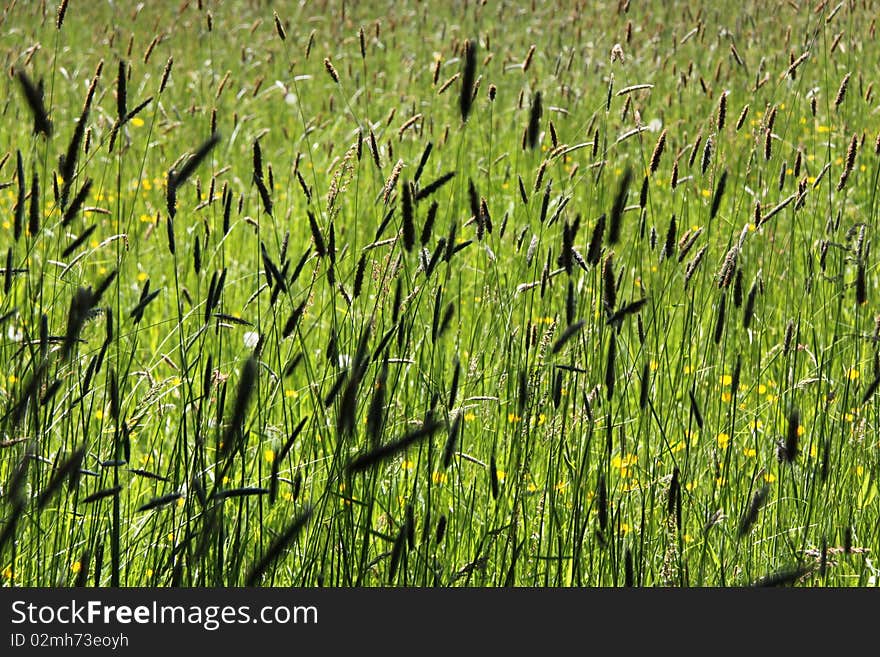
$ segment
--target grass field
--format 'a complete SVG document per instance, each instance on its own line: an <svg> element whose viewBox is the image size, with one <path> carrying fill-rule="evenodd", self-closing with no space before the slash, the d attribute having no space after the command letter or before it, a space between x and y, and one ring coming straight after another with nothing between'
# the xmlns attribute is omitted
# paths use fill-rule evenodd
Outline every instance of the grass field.
<svg viewBox="0 0 880 657"><path fill-rule="evenodd" d="M17 0L0 14L3 100L0 111L0 364L0 586L625 586L878 586L880 541L880 328L874 243L880 169L880 50L873 2L688 3L460 2L452 3L199 1L49 4Z"/></svg>

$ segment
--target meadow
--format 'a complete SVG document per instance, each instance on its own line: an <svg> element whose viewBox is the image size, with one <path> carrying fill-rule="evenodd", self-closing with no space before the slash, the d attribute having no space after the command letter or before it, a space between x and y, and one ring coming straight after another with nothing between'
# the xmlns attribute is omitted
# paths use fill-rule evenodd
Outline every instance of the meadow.
<svg viewBox="0 0 880 657"><path fill-rule="evenodd" d="M880 172L880 49L873 1L716 2L262 2L257 0L63 3L12 1L0 14L3 98L0 117L0 586L878 586L880 537L880 329L873 244Z"/></svg>

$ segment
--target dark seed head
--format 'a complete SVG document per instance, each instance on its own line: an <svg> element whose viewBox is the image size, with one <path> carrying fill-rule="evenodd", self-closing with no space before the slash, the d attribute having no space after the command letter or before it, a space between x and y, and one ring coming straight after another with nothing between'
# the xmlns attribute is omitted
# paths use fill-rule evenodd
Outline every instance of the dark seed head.
<svg viewBox="0 0 880 657"><path fill-rule="evenodd" d="M856 294L856 303L860 306L867 303L867 295L866 276L865 265L863 261L860 261L857 268L857 275L855 288Z"/></svg>
<svg viewBox="0 0 880 657"><path fill-rule="evenodd" d="M39 233L40 227L40 216L41 212L40 205L39 179L37 170L35 166L32 173L32 180L31 184L29 212L28 232L31 237L35 237Z"/></svg>
<svg viewBox="0 0 880 657"><path fill-rule="evenodd" d="M689 393L691 413L699 429L703 429L703 420L702 415L700 411L699 406L692 390L690 390Z"/></svg>
<svg viewBox="0 0 880 657"><path fill-rule="evenodd" d="M537 147L540 134L540 122L543 111L542 104L542 96L540 91L536 91L533 96L531 106L527 131L527 144L530 149L534 149Z"/></svg>
<svg viewBox="0 0 880 657"><path fill-rule="evenodd" d="M714 335L714 341L716 345L720 344L721 339L723 332L725 319L726 305L726 292L723 292L719 301L718 312Z"/></svg>
<svg viewBox="0 0 880 657"><path fill-rule="evenodd" d="M53 132L53 126L51 121L48 116L44 103L44 93L42 79L38 85L35 85L23 70L19 70L16 74L25 96L25 99L33 115L34 124L33 133L38 134L43 133L47 138L52 136Z"/></svg>
<svg viewBox="0 0 880 657"><path fill-rule="evenodd" d="M441 517L439 518L436 530L436 543L439 544L444 540L447 524L447 519L445 515L441 515Z"/></svg>
<svg viewBox="0 0 880 657"><path fill-rule="evenodd" d="M753 283L750 289L746 300L743 317L743 327L747 329L749 328L755 311L755 305L758 289L758 280L756 279Z"/></svg>
<svg viewBox="0 0 880 657"><path fill-rule="evenodd" d="M704 176L711 162L712 153L713 147L713 141L711 137L707 137L704 147L703 152L701 163L701 172Z"/></svg>
<svg viewBox="0 0 880 657"><path fill-rule="evenodd" d="M604 260L602 272L603 278L603 304L607 313L613 313L616 303L616 282L614 274L613 253L609 253Z"/></svg>
<svg viewBox="0 0 880 657"><path fill-rule="evenodd" d="M843 102L845 98L848 86L849 81L851 74L847 73L842 80L836 95L834 102L834 108L836 111Z"/></svg>
<svg viewBox="0 0 880 657"><path fill-rule="evenodd" d="M742 538L746 536L758 518L759 511L766 501L769 493L769 487L765 484L762 488L755 492L751 500L748 508L741 518L738 530L738 538Z"/></svg>
<svg viewBox="0 0 880 657"><path fill-rule="evenodd" d="M721 94L719 102L717 118L717 131L720 132L723 130L725 122L727 110L727 93L726 91Z"/></svg>
<svg viewBox="0 0 880 657"><path fill-rule="evenodd" d="M476 75L477 57L477 44L475 40L468 40L465 44L464 62L461 79L461 89L459 102L462 121L466 122L470 113L473 100L473 89Z"/></svg>
<svg viewBox="0 0 880 657"><path fill-rule="evenodd" d="M736 124L735 129L737 133L744 123L748 115L749 111L749 104L746 104L740 114Z"/></svg>
<svg viewBox="0 0 880 657"><path fill-rule="evenodd" d="M783 343L783 354L787 356L790 352L794 341L795 331L795 324L793 320L791 320L787 323Z"/></svg>
<svg viewBox="0 0 880 657"><path fill-rule="evenodd" d="M600 474L599 477L597 489L597 506L599 526L602 531L606 529L608 522L608 504L606 486L604 476Z"/></svg>
<svg viewBox="0 0 880 657"><path fill-rule="evenodd" d="M612 333L609 343L606 365L605 381L606 387L606 396L609 401L612 399L613 395L616 376L615 372L616 352L616 338L614 333Z"/></svg>
<svg viewBox="0 0 880 657"><path fill-rule="evenodd" d="M667 230L666 237L663 248L660 255L662 260L666 260L674 256L677 236L676 214L673 214L670 220L669 226Z"/></svg>
<svg viewBox="0 0 880 657"><path fill-rule="evenodd" d="M794 462L799 452L799 439L802 429L800 423L800 415L798 409L794 408L790 411L788 418L788 427L785 442L781 454L781 460L790 463Z"/></svg>
<svg viewBox="0 0 880 657"><path fill-rule="evenodd" d="M415 229L413 211L413 202L411 186L408 181L404 181L403 185L402 200L402 222L403 220L402 234L404 247L407 252L411 252L415 244Z"/></svg>

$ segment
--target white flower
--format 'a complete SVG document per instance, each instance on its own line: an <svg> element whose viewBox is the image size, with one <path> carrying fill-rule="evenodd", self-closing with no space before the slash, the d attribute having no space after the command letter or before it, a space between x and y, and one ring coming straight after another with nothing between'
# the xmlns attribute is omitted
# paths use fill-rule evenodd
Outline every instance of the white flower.
<svg viewBox="0 0 880 657"><path fill-rule="evenodd" d="M259 341L259 335L257 332L249 331L244 333L243 338L244 346L249 349L255 348Z"/></svg>

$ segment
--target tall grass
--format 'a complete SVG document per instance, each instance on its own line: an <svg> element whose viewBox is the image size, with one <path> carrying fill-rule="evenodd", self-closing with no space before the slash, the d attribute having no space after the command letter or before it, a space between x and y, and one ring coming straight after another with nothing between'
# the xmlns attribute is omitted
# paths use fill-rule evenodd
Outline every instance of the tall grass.
<svg viewBox="0 0 880 657"><path fill-rule="evenodd" d="M593 9L550 1L525 9L493 4L308 3L271 12L258 3L201 1L128 7L11 3L2 14L5 101L0 116L0 195L4 290L0 302L0 583L6 585L287 586L877 585L880 363L873 241L878 186L877 47L870 3L789 3L770 13L758 2L734 9L678 3Z"/></svg>

